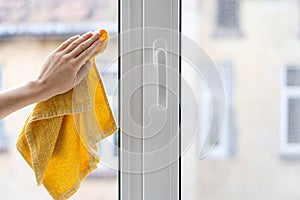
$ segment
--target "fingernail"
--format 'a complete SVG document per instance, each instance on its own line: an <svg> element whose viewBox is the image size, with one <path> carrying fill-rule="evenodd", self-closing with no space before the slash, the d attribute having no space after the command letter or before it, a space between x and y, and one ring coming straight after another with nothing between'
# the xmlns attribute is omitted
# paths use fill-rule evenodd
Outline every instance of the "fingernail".
<svg viewBox="0 0 300 200"><path fill-rule="evenodd" d="M93 32L89 31L88 32L83 35L91 35L92 33Z"/></svg>

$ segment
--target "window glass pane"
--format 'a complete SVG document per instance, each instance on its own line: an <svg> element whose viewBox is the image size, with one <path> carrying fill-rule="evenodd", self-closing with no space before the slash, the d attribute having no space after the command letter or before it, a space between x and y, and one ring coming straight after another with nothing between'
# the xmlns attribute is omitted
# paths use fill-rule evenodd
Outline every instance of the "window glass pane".
<svg viewBox="0 0 300 200"><path fill-rule="evenodd" d="M239 4L239 0L218 0L218 11L217 18L218 26L220 27L227 28L231 28L238 27L239 13L238 14Z"/></svg>
<svg viewBox="0 0 300 200"><path fill-rule="evenodd" d="M182 200L194 199L209 200L221 199L226 200L281 199L297 200L300 195L298 188L300 181L300 113L300 91L299 87L300 83L299 61L300 41L299 23L300 9L298 0L256 0L192 0L182 2L182 27L183 35L192 39L202 51L193 51L191 44L186 50L186 54L195 56L196 60L187 60L182 63L182 141ZM230 111L225 114L221 113L221 103L216 103L219 96L212 96L214 88L208 86L209 80L214 83L220 78L217 73L211 73L212 69L217 69L220 64L229 61L232 66L230 91L226 90L228 82L223 78L226 105ZM228 137L215 126L230 115L227 129L225 122L223 128L230 133ZM229 148L230 156L219 153L223 138L228 138L226 142ZM236 26L242 34L232 34ZM198 140L186 139L191 133ZM217 113L221 116L212 120L212 115ZM214 131L208 133L209 126L213 126ZM209 144L215 144L213 149L207 148ZM203 92L203 81L208 92ZM221 139L216 143L216 138L221 135ZM220 94L221 88L215 93ZM193 117L199 113L199 118ZM185 47L184 38L182 46ZM220 76L224 74L219 70ZM226 104L231 101L230 105Z"/></svg>
<svg viewBox="0 0 300 200"><path fill-rule="evenodd" d="M288 106L288 142L291 143L296 143L296 144L300 142L300 99L289 99Z"/></svg>
<svg viewBox="0 0 300 200"><path fill-rule="evenodd" d="M117 0L79 0L75 1L67 0L0 0L0 66L4 69L0 71L0 89L6 89L14 87L27 81L32 79L38 75L41 68L47 55L66 39L77 34L83 34L88 31L95 31L99 29L106 29L111 37L105 52L96 57L97 66L102 78L107 94L109 102L116 120L118 115L118 106L117 102L118 96L118 86L117 82L118 72L118 65L117 61L118 55L117 26L117 17L118 9ZM38 187L32 170L16 149L15 144L27 116L28 116L34 105L31 105L12 114L0 122L0 200L38 199L43 200L50 199L50 196L43 186ZM117 133L99 142L99 147L100 163L97 170L89 176L82 184L79 190L69 199L83 200L87 199L92 200L104 199L109 200L116 200L118 197L118 184L117 163L118 159L117 148Z"/></svg>
<svg viewBox="0 0 300 200"><path fill-rule="evenodd" d="M294 68L289 69L288 67L287 72L287 77L285 78L287 78L286 82L287 80L287 85L290 86L299 86L300 84L300 69Z"/></svg>

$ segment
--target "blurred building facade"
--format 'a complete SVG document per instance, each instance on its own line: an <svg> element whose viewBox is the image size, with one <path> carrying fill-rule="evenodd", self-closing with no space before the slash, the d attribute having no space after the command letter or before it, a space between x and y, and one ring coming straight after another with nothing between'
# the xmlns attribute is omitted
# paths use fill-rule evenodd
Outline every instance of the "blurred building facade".
<svg viewBox="0 0 300 200"><path fill-rule="evenodd" d="M183 16L183 33L194 39L207 53L217 66L225 86L227 113L225 120L225 128L220 139L215 145L215 149L204 159L199 159L199 145L202 141L195 142L191 149L182 157L183 169L182 173L183 181L183 194L187 196L182 199L223 200L247 200L260 199L265 200L300 199L300 192L297 187L300 182L299 138L300 134L299 101L300 38L299 37L300 13L299 0L196 0L184 3ZM183 131L189 131L190 123L189 114L183 108ZM203 99L205 92L199 90L201 83L195 76L194 86L198 92L198 96ZM207 112L200 116L200 128L198 132L201 140L201 128L207 119ZM183 94L183 106L186 105Z"/></svg>

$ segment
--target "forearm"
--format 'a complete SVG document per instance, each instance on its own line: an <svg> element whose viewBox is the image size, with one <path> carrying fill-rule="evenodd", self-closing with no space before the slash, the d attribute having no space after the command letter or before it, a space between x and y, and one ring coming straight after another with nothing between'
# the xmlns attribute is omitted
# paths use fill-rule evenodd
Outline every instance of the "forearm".
<svg viewBox="0 0 300 200"><path fill-rule="evenodd" d="M45 89L44 91L41 84L40 84L36 81L29 81L24 84L14 88L7 90L1 91L0 94L0 119L2 119L13 112L26 106L40 101L44 100L45 96Z"/></svg>

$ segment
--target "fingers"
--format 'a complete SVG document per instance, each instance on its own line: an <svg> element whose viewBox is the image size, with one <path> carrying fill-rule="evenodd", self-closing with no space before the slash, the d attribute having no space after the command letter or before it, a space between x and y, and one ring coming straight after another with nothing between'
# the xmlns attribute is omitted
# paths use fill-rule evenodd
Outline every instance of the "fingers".
<svg viewBox="0 0 300 200"><path fill-rule="evenodd" d="M85 76L86 77L92 65L93 64L89 61L83 65L77 73L75 79L75 86L79 84L82 80Z"/></svg>
<svg viewBox="0 0 300 200"><path fill-rule="evenodd" d="M102 40L101 39L97 39L99 40L94 41L94 43L79 55L78 56L76 59L77 59L77 62L82 63L84 63L92 57L92 56L98 49L101 45L102 44Z"/></svg>
<svg viewBox="0 0 300 200"><path fill-rule="evenodd" d="M68 39L59 46L55 51L56 52L62 51L63 50L68 47L71 43L80 37L79 35L74 35L76 36L72 36L72 37Z"/></svg>
<svg viewBox="0 0 300 200"><path fill-rule="evenodd" d="M69 39L60 46L57 51L60 51L59 57L62 61L63 62L70 62L71 66L73 66L75 71L75 72L79 72L81 70L83 63L86 63L95 53L99 48L100 47L102 42L99 33L94 34L90 32L88 32L80 37L76 36L73 37Z"/></svg>
<svg viewBox="0 0 300 200"><path fill-rule="evenodd" d="M80 37L78 38L69 45L64 51L64 53L69 53L79 45L84 42L92 36L93 34L92 32L88 32L86 33Z"/></svg>
<svg viewBox="0 0 300 200"><path fill-rule="evenodd" d="M98 33L95 34L91 37L77 46L71 53L72 54L71 57L75 57L74 58L81 54L81 53L89 48L94 42L100 38L100 34Z"/></svg>

